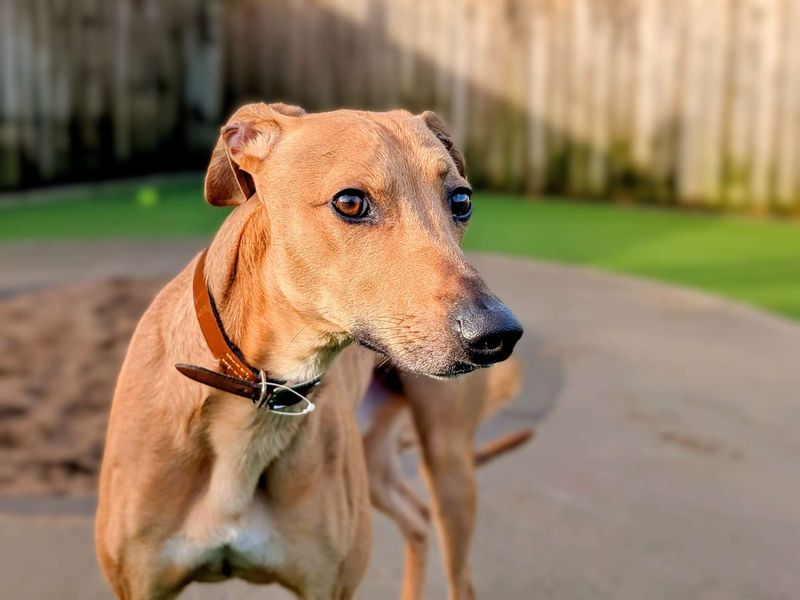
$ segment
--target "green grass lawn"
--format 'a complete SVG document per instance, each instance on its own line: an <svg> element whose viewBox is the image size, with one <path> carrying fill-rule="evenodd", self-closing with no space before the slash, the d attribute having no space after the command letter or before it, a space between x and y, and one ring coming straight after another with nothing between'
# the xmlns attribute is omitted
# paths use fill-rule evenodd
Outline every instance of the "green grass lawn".
<svg viewBox="0 0 800 600"><path fill-rule="evenodd" d="M504 253L596 267L704 289L800 319L800 223L693 214L672 210L552 200L536 202L516 197L477 193L475 212L466 241L467 249ZM202 201L201 178L186 177L147 187L131 184L113 184L81 191L65 192L48 202L20 203L0 209L0 241L27 239L84 238L127 236L207 235L213 232L228 211L209 207Z"/></svg>

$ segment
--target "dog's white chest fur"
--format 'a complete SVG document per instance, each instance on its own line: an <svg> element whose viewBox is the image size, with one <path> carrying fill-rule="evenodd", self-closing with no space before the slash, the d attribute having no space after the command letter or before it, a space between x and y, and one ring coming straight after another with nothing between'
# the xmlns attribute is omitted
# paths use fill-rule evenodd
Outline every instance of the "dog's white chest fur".
<svg viewBox="0 0 800 600"><path fill-rule="evenodd" d="M247 572L253 570L274 570L284 562L284 545L279 535L272 525L266 507L254 501L239 517L230 517L219 520L204 518L190 519L184 531L168 539L164 546L162 556L165 562L187 569L201 571L211 579L238 575L247 578Z"/></svg>

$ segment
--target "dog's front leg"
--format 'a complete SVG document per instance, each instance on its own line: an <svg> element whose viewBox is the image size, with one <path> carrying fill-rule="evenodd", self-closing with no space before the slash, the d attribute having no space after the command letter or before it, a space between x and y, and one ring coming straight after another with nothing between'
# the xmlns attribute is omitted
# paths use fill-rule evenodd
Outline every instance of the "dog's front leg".
<svg viewBox="0 0 800 600"><path fill-rule="evenodd" d="M151 567L156 564L156 557L147 551L146 546L130 544L125 560L111 565L108 561L102 560L102 566L114 594L120 600L171 600L176 598L185 585L183 577L174 578L166 574L157 572Z"/></svg>

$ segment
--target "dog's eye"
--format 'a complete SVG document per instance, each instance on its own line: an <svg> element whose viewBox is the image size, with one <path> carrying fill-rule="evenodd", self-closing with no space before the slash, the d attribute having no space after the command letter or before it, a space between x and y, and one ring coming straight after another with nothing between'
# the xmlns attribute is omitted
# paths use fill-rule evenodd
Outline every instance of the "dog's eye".
<svg viewBox="0 0 800 600"><path fill-rule="evenodd" d="M465 221L469 219L472 211L471 192L468 188L457 188L450 196L450 209L455 219L459 221Z"/></svg>
<svg viewBox="0 0 800 600"><path fill-rule="evenodd" d="M360 219L366 216L369 212L370 206L364 192L354 189L346 189L336 194L332 201L332 204L335 210L341 215L350 219Z"/></svg>

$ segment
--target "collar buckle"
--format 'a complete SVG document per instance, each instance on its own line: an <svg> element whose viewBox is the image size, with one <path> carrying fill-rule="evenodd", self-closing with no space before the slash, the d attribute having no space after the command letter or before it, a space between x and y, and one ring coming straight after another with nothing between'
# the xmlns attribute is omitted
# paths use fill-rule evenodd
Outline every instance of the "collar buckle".
<svg viewBox="0 0 800 600"><path fill-rule="evenodd" d="M294 417L307 415L316 409L316 405L305 396L291 387L267 380L266 375L263 369L259 369L260 382L257 384L260 389L260 393L259 398L253 402L260 408L266 405L267 410L275 414ZM276 405L271 401L275 390L270 391L270 387L282 390L293 395L297 396L297 400L289 404L282 404ZM288 411L283 409L296 406L302 402L304 407L297 411ZM318 381L312 385L312 389L318 385Z"/></svg>

